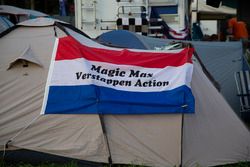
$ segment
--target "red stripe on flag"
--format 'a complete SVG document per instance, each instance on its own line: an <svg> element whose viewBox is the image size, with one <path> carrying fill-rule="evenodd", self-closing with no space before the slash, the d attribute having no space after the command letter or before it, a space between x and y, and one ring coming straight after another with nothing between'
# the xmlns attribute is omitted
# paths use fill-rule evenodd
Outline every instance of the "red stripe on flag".
<svg viewBox="0 0 250 167"><path fill-rule="evenodd" d="M83 45L70 36L62 38L60 37L56 57L56 61L65 60L71 60L79 58L84 58L90 61L94 61L110 63L114 64L127 65L132 65L145 67L150 68L163 68L167 66L180 66L186 63L192 63L191 58L193 54L193 48L186 48L182 51L178 53L174 53L144 52L135 52L130 50L124 49L120 51L114 50L110 50L97 48L93 48Z"/></svg>

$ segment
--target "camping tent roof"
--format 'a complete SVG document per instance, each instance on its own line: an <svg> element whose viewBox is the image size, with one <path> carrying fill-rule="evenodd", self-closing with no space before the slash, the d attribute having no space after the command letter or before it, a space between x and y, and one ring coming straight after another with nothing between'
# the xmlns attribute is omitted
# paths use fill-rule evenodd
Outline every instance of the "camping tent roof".
<svg viewBox="0 0 250 167"><path fill-rule="evenodd" d="M19 15L31 15L37 17L44 17L49 15L46 14L38 11L27 9L23 9L18 7L6 5L0 5L0 13L8 14Z"/></svg>
<svg viewBox="0 0 250 167"><path fill-rule="evenodd" d="M65 22L59 20L48 18L36 18L38 19L33 19L27 20L17 24L17 25L24 26L29 26L38 27L47 26L51 26L55 24L56 22L65 23Z"/></svg>
<svg viewBox="0 0 250 167"><path fill-rule="evenodd" d="M26 10L13 6L5 5L0 5L0 13L10 14L19 15L29 15L28 11L24 11Z"/></svg>
<svg viewBox="0 0 250 167"><path fill-rule="evenodd" d="M50 16L42 12L34 10L29 9L25 9L30 15L38 17L45 17Z"/></svg>
<svg viewBox="0 0 250 167"><path fill-rule="evenodd" d="M0 16L0 33L1 33L11 27L14 26L8 19L2 16Z"/></svg>
<svg viewBox="0 0 250 167"><path fill-rule="evenodd" d="M98 37L97 38L98 42L101 43L108 45L109 44L114 45L112 46L123 47L132 48L143 49L147 48L146 44L144 44L142 40L139 39L139 35L135 35L135 33L129 31L123 30L115 30L108 32L104 33ZM134 40L131 40L132 39Z"/></svg>
<svg viewBox="0 0 250 167"><path fill-rule="evenodd" d="M63 37L69 34L87 46L110 49L114 49L99 44L79 34L68 27L64 27L67 31L67 33L56 25L38 27L22 26L21 24L7 34L0 38L0 50L1 54L0 69L0 107L0 123L1 129L0 134L0 148L4 148L4 144L8 143L9 148L23 148L58 155L91 161L108 163L108 145L102 127L99 115L49 115L41 116L40 114L45 88L54 42L56 37ZM176 166L181 164L184 166L193 166L198 164L202 166L209 166L250 160L249 150L250 144L250 133L234 113L224 99L207 78L203 72L199 67L198 63L194 61L194 71L192 85L193 93L196 99L196 113L191 115L177 115L173 114L167 115L104 115L103 119L106 129L106 133L109 145L113 163L126 163L141 164L155 166ZM9 69L10 64L14 62ZM37 63L38 61L42 66Z"/></svg>

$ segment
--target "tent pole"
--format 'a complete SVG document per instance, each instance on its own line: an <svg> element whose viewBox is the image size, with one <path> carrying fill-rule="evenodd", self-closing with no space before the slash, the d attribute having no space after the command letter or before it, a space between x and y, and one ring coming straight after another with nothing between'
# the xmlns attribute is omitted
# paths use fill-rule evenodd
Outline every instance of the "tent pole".
<svg viewBox="0 0 250 167"><path fill-rule="evenodd" d="M183 143L184 145L183 140L184 142L183 138L183 134L184 130L183 131L184 127L184 115L182 112L182 116L181 127L181 160L180 167L184 166L183 165Z"/></svg>
<svg viewBox="0 0 250 167"><path fill-rule="evenodd" d="M54 36L57 37L58 37L57 34L56 28L54 24Z"/></svg>
<svg viewBox="0 0 250 167"><path fill-rule="evenodd" d="M34 0L30 0L30 7L33 11L35 8L35 1Z"/></svg>
<svg viewBox="0 0 250 167"><path fill-rule="evenodd" d="M102 114L99 114L99 116L101 124L102 129L104 136L105 141L106 141L107 146L109 155L108 159L109 165L109 167L112 167L112 159L110 147L107 135L106 126L105 128L104 118Z"/></svg>

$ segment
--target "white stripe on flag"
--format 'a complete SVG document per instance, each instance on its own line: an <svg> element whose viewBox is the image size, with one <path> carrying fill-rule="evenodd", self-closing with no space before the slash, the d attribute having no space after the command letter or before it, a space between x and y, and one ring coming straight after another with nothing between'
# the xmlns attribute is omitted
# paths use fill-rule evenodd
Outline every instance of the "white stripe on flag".
<svg viewBox="0 0 250 167"><path fill-rule="evenodd" d="M131 91L146 92L161 91L170 90L178 87L184 85L190 86L191 79L192 75L193 65L189 63L183 65L178 67L173 67L169 66L164 68L148 68L135 66L125 65L117 65L103 62L89 61L80 57L79 59L69 60L56 61L54 65L53 74L50 86L54 86L87 85L92 84L112 88L118 90ZM105 74L98 73L97 70L91 70L93 64L97 68L101 65L100 71L104 70L105 71L114 70L121 74L120 72L125 71L121 76L109 76ZM168 82L168 85L156 86L151 86L143 87L135 86L135 82L136 84L139 78L143 82L148 82L151 80L152 84L163 82ZM121 84L115 85L110 81L131 81L131 86L125 86ZM136 77L137 75L136 71L140 71L139 74L142 77ZM95 79L90 79L94 75ZM98 75L100 79L96 79ZM101 82L100 78L104 78ZM107 80L109 80L109 84L107 84Z"/></svg>

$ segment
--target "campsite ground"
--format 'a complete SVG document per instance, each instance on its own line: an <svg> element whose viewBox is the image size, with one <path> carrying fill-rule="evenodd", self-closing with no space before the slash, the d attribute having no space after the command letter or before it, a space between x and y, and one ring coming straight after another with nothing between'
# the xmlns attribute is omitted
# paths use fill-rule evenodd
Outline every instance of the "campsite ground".
<svg viewBox="0 0 250 167"><path fill-rule="evenodd" d="M36 165L32 165L27 163L20 162L19 164L5 163L4 164L1 160L0 165L0 167L78 167L77 163L75 162L70 162L66 164L61 164L49 163L45 163L47 162L40 164Z"/></svg>
<svg viewBox="0 0 250 167"><path fill-rule="evenodd" d="M5 163L0 160L0 167L82 167L82 165L80 166L75 162L74 161L64 164L47 163L46 162L41 164L35 165L33 165L21 162L19 164L15 164ZM216 166L219 167L250 167L250 162L242 162L240 163L228 165ZM145 166L137 165L115 165L112 167L143 167ZM108 167L108 165L103 165L105 166L99 166L102 167ZM84 167L91 167L88 165ZM200 167L198 164L196 167Z"/></svg>

